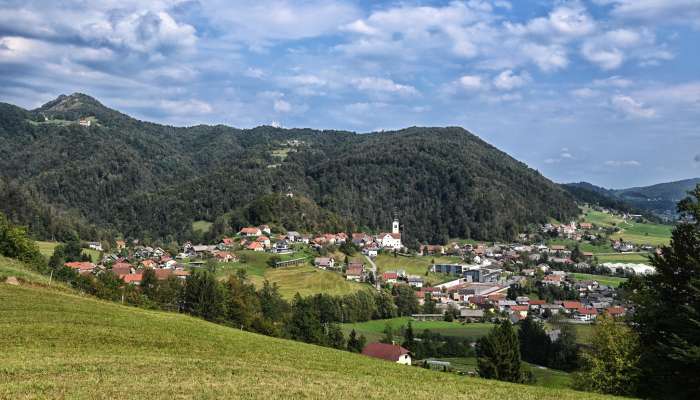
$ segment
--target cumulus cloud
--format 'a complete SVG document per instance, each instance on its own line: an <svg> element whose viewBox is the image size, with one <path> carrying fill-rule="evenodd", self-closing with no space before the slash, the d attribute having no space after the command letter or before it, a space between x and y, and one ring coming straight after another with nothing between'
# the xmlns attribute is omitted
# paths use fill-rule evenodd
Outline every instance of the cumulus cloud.
<svg viewBox="0 0 700 400"><path fill-rule="evenodd" d="M641 165L640 161L634 160L609 160L604 162L604 165L612 167L637 167Z"/></svg>
<svg viewBox="0 0 700 400"><path fill-rule="evenodd" d="M415 87L397 83L390 79L375 77L364 77L360 78L352 79L352 83L358 90L370 92L387 93L393 93L401 95L414 95L418 93Z"/></svg>
<svg viewBox="0 0 700 400"><path fill-rule="evenodd" d="M586 39L581 48L581 53L584 58L597 65L604 70L611 70L619 68L630 57L642 60L643 63L650 64L660 61L672 59L674 55L655 44L655 35L647 29L633 29L621 28L608 31L602 34Z"/></svg>
<svg viewBox="0 0 700 400"><path fill-rule="evenodd" d="M564 6L560 6L552 10L547 17L538 17L531 20L524 24L520 24L506 23L506 27L513 33L521 35L531 34L538 35L562 35L574 37L584 36L592 32L596 29L596 23L582 5Z"/></svg>
<svg viewBox="0 0 700 400"><path fill-rule="evenodd" d="M521 75L514 74L512 70L504 70L497 76L493 79L493 83L496 88L504 90L511 90L525 85L530 82L531 78L527 72L523 72Z"/></svg>
<svg viewBox="0 0 700 400"><path fill-rule="evenodd" d="M282 99L275 99L273 103L273 109L277 112L283 113L287 113L291 111L292 107L290 103Z"/></svg>
<svg viewBox="0 0 700 400"><path fill-rule="evenodd" d="M651 118L656 115L656 111L652 108L646 106L642 103L626 95L616 95L612 97L611 102L612 106L630 117L647 118Z"/></svg>
<svg viewBox="0 0 700 400"><path fill-rule="evenodd" d="M484 84L481 76L475 75L464 75L458 79L458 83L461 88L467 90L478 90L483 88Z"/></svg>
<svg viewBox="0 0 700 400"><path fill-rule="evenodd" d="M636 19L648 21L659 24L676 23L682 23L700 26L700 3L695 0L597 0L605 4L612 4L611 14L617 17L629 19Z"/></svg>

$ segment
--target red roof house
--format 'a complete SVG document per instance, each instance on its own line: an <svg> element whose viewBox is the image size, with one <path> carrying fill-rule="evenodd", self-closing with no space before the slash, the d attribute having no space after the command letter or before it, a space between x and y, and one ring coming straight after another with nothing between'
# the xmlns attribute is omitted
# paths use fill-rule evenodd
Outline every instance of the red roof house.
<svg viewBox="0 0 700 400"><path fill-rule="evenodd" d="M397 345L381 343L370 343L362 350L362 354L371 357L377 358L402 364L411 365L411 360L409 351L401 346Z"/></svg>

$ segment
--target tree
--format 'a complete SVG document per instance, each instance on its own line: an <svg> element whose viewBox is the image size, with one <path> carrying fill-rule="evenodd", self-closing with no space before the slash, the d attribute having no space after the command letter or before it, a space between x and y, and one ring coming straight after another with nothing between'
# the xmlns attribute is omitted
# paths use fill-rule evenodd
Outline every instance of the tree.
<svg viewBox="0 0 700 400"><path fill-rule="evenodd" d="M521 362L518 339L512 326L509 322L504 321L494 327L487 336L481 338L477 343L477 362L479 375L485 378L520 383L524 381L524 377L521 368Z"/></svg>
<svg viewBox="0 0 700 400"><path fill-rule="evenodd" d="M576 342L576 332L574 328L571 324L564 323L558 326L560 333L558 339L552 343L552 346L550 352L550 360L548 365L552 368L568 371L572 371L578 367L578 345Z"/></svg>
<svg viewBox="0 0 700 400"><path fill-rule="evenodd" d="M365 337L361 334L358 339L357 334L354 328L350 333L347 343L347 350L351 352L358 353L362 351L365 345L366 341Z"/></svg>
<svg viewBox="0 0 700 400"><path fill-rule="evenodd" d="M338 349L345 349L346 343L344 336L341 329L338 324L330 323L327 326L327 331L326 335L327 337L326 342L326 346Z"/></svg>
<svg viewBox="0 0 700 400"><path fill-rule="evenodd" d="M631 300L636 304L632 327L640 336L642 352L640 364L642 369L640 395L647 397L686 399L700 399L700 355L700 184L685 199L677 204L681 220L673 230L670 245L662 248L660 253L651 256L651 262L657 273L630 280L626 288L631 294Z"/></svg>
<svg viewBox="0 0 700 400"><path fill-rule="evenodd" d="M423 306L423 313L428 314L434 314L438 311L436 306L437 302L432 299L432 295L430 293L426 293Z"/></svg>
<svg viewBox="0 0 700 400"><path fill-rule="evenodd" d="M284 320L289 312L290 306L282 297L279 291L279 289L276 283L270 283L269 281L265 280L261 289L257 293L259 300L263 318L267 319L273 322L280 322Z"/></svg>
<svg viewBox="0 0 700 400"><path fill-rule="evenodd" d="M294 298L292 305L292 313L286 328L288 336L292 339L308 343L325 344L326 342L324 329L319 319L318 313L309 300L303 298L297 293Z"/></svg>
<svg viewBox="0 0 700 400"><path fill-rule="evenodd" d="M152 300L155 300L155 295L157 288L158 283L154 268L146 268L143 273L140 287L143 294L145 296Z"/></svg>
<svg viewBox="0 0 700 400"><path fill-rule="evenodd" d="M226 293L226 318L229 323L235 327L250 330L255 320L262 317L261 307L258 296L256 294L254 286L237 275L230 275L224 286Z"/></svg>
<svg viewBox="0 0 700 400"><path fill-rule="evenodd" d="M594 329L590 349L582 354L582 370L574 375L574 385L578 389L616 395L629 396L636 392L640 371L638 366L640 358L640 344L638 335L628 327L603 314L599 317Z"/></svg>
<svg viewBox="0 0 700 400"><path fill-rule="evenodd" d="M412 323L410 320L404 332L404 341L402 344L403 347L411 351L415 350L416 345Z"/></svg>
<svg viewBox="0 0 700 400"><path fill-rule="evenodd" d="M280 256L274 255L267 260L267 265L271 267L276 267L277 263L283 260L282 259Z"/></svg>
<svg viewBox="0 0 700 400"><path fill-rule="evenodd" d="M581 251L580 246L577 242L574 248L571 253L571 259L575 262L580 262L583 260L583 256Z"/></svg>
<svg viewBox="0 0 700 400"><path fill-rule="evenodd" d="M392 344L396 343L395 342L394 335L394 330L390 324L386 323L383 333L384 335L380 340L381 343Z"/></svg>
<svg viewBox="0 0 700 400"><path fill-rule="evenodd" d="M403 284L392 286L392 293L397 310L399 316L409 316L418 312L419 310L419 303L414 291L410 286Z"/></svg>
<svg viewBox="0 0 700 400"><path fill-rule="evenodd" d="M520 347L520 351L522 359L531 363L542 365L547 365L549 358L549 354L551 346L551 341L544 329L544 325L540 322L534 320L529 316L520 323L520 327L518 331L518 335Z"/></svg>
<svg viewBox="0 0 700 400"><path fill-rule="evenodd" d="M187 277L183 291L183 309L184 311L207 320L217 322L222 320L225 314L223 289L213 274L207 271L198 271Z"/></svg>

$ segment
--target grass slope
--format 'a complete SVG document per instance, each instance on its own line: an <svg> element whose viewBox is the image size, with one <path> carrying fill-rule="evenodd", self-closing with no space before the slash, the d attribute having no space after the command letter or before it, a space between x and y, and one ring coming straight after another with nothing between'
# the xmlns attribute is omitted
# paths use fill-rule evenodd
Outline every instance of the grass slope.
<svg viewBox="0 0 700 400"><path fill-rule="evenodd" d="M620 284L626 282L628 278L618 277L614 277L610 276L589 274L581 273L571 273L577 280L595 280L601 284L606 285L612 287L619 287Z"/></svg>
<svg viewBox="0 0 700 400"><path fill-rule="evenodd" d="M37 287L11 286L0 282L0 332L0 398L240 398L342 398L381 399L405 397L432 398L438 389L445 398L477 399L593 399L606 397L585 393L515 385L412 368L339 351L244 332L178 314L143 310Z"/></svg>
<svg viewBox="0 0 700 400"><path fill-rule="evenodd" d="M585 210L584 219L588 222L595 224L602 227L619 227L620 231L610 236L611 239L615 240L622 239L636 244L663 245L668 245L673 227L672 225L649 223L647 222L643 223L631 222L610 214L589 209Z"/></svg>
<svg viewBox="0 0 700 400"><path fill-rule="evenodd" d="M434 321L412 321L414 333L419 333L427 329L433 332L448 336L476 339L486 335L492 328L494 324L484 323L480 323L462 324L458 322ZM383 331L388 323L396 332L402 327L406 327L411 318L407 317L400 317L391 319L377 320L358 323L346 324L342 326L344 332L348 333L354 328L358 334L363 334L370 341L378 341L383 335Z"/></svg>
<svg viewBox="0 0 700 400"><path fill-rule="evenodd" d="M534 385L552 388L562 388L562 389L571 387L572 379L569 373L563 371L546 368L525 362L522 364L532 372L536 380ZM457 358L439 358L439 360L448 361L455 370L463 372L477 372L477 359L474 357L459 357Z"/></svg>
<svg viewBox="0 0 700 400"><path fill-rule="evenodd" d="M460 257L438 256L423 256L409 257L399 256L395 257L390 254L381 254L374 260L380 274L386 271L390 271L405 270L407 274L414 275L418 275L424 278L427 285L432 285L441 283L453 279L447 275L443 274L429 273L426 277L426 272L428 271L433 260L437 263L462 263Z"/></svg>

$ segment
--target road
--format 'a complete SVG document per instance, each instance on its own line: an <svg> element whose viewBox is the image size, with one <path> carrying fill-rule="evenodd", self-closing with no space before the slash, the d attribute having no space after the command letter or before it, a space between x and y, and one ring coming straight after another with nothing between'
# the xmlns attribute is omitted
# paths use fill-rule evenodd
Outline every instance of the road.
<svg viewBox="0 0 700 400"><path fill-rule="evenodd" d="M375 279L375 286L377 290L381 290L381 287L379 282L379 278L377 274L377 267L375 263L369 256L365 254L364 256L367 260L371 266L370 269Z"/></svg>

